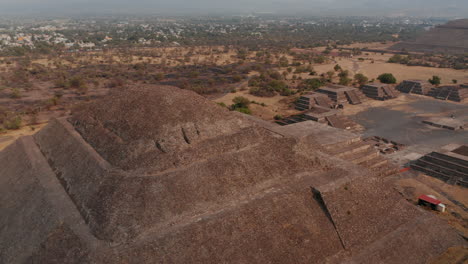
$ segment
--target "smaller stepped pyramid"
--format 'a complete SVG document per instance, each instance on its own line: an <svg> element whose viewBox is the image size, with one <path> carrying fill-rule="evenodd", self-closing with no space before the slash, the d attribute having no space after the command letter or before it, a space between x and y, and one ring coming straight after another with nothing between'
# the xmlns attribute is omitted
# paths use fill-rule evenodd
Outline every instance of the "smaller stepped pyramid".
<svg viewBox="0 0 468 264"><path fill-rule="evenodd" d="M466 99L468 98L468 86L461 85L459 86L443 86L432 89L428 94L428 96L434 97L434 98L442 100L448 100L457 102L461 102Z"/></svg>
<svg viewBox="0 0 468 264"><path fill-rule="evenodd" d="M285 126L302 122L309 121L313 121L331 126L332 127L348 130L353 129L358 129L358 124L357 124L347 117L338 115L339 111L337 110L318 106L314 106L309 110L299 115L296 115L284 118L285 119L275 121L278 125Z"/></svg>
<svg viewBox="0 0 468 264"><path fill-rule="evenodd" d="M442 180L450 184L462 186L468 188L468 145L453 146L450 151L432 152L415 161L411 166L412 169L422 172L428 175Z"/></svg>
<svg viewBox="0 0 468 264"><path fill-rule="evenodd" d="M295 104L295 108L300 111L304 111L312 109L314 106L318 106L326 108L333 108L334 104L326 95L319 93L312 92L301 96L296 102Z"/></svg>
<svg viewBox="0 0 468 264"><path fill-rule="evenodd" d="M375 83L374 83L363 86L361 89L364 94L368 97L377 100L382 100L382 101L396 98L399 94L392 86L385 84Z"/></svg>
<svg viewBox="0 0 468 264"><path fill-rule="evenodd" d="M348 104L356 105L361 103L366 100L366 96L360 91L357 88L339 85L331 85L326 87L320 88L317 92L327 95L331 100L337 104L341 105Z"/></svg>
<svg viewBox="0 0 468 264"><path fill-rule="evenodd" d="M434 88L434 86L428 82L420 80L405 80L396 87L397 90L403 93L411 93L423 95L428 95Z"/></svg>

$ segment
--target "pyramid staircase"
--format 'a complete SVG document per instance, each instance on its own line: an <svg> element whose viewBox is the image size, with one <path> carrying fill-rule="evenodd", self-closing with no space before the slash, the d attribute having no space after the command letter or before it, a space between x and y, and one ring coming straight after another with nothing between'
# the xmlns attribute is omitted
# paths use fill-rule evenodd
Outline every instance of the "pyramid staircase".
<svg viewBox="0 0 468 264"><path fill-rule="evenodd" d="M377 172L385 176L393 174L397 172L397 169L390 164L388 160L383 157L373 146L373 145L362 141L359 137L358 139L352 141L342 142L335 144L329 145L325 145L324 148L327 153L344 160L349 161L355 164L369 169Z"/></svg>
<svg viewBox="0 0 468 264"><path fill-rule="evenodd" d="M307 96L302 96L296 101L295 105L295 109L301 111L305 111L311 109L312 105L313 107L313 102L311 102L311 98Z"/></svg>
<svg viewBox="0 0 468 264"><path fill-rule="evenodd" d="M295 109L301 111L306 111L312 109L315 105L322 107L329 108L333 108L334 103L325 95L316 93L310 93L312 94L307 94L302 96L296 101L295 105Z"/></svg>
<svg viewBox="0 0 468 264"><path fill-rule="evenodd" d="M325 118L329 125L336 128L345 129L350 129L355 128L356 124L348 118L344 116L340 116L334 115L336 116L329 116Z"/></svg>
<svg viewBox="0 0 468 264"><path fill-rule="evenodd" d="M323 107L332 108L333 106L333 102L326 96L318 96L314 98L317 105Z"/></svg>
<svg viewBox="0 0 468 264"><path fill-rule="evenodd" d="M329 126L341 129L357 129L358 125L350 119L345 116L332 115L326 117L322 120L315 120L309 116L305 112L304 114L296 115L284 118L285 119L275 121L276 124L283 126L289 125L302 122L309 121L313 121L321 123L328 124Z"/></svg>
<svg viewBox="0 0 468 264"><path fill-rule="evenodd" d="M399 94L398 93L393 87L388 86L384 86L383 88L382 86L383 91L387 97L389 99L398 97Z"/></svg>
<svg viewBox="0 0 468 264"><path fill-rule="evenodd" d="M354 105L361 104L362 102L355 91L349 91L345 92L346 95L350 104Z"/></svg>

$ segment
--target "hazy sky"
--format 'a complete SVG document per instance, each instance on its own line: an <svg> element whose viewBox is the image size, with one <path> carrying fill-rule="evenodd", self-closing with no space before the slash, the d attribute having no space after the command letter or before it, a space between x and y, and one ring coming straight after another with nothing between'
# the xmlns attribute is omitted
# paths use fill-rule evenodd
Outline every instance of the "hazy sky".
<svg viewBox="0 0 468 264"><path fill-rule="evenodd" d="M223 12L265 12L288 13L295 12L315 14L360 15L410 15L433 16L443 16L447 15L464 17L468 17L468 0L0 0L0 13L7 13L79 13L109 13L113 12L124 13L137 13L192 12L202 13Z"/></svg>

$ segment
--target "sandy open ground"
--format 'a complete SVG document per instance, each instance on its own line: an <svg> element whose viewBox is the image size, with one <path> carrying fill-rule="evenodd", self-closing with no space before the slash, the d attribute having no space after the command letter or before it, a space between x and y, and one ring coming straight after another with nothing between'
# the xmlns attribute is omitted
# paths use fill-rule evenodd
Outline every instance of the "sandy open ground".
<svg viewBox="0 0 468 264"><path fill-rule="evenodd" d="M468 214L465 209L468 205L468 200L467 191L464 187L450 185L435 178L414 172L410 172L418 176L411 178L405 178L397 181L396 184L397 188L402 192L405 197L415 203L417 203L417 198L421 195L433 195L448 207L446 213L441 213L434 211L430 211L435 214L446 221L451 225L465 235L468 235L468 227L465 220L468 219Z"/></svg>
<svg viewBox="0 0 468 264"><path fill-rule="evenodd" d="M47 124L46 123L32 126L27 126L20 128L22 129L14 130L10 130L6 133L2 134L0 134L0 151L2 150L12 143L17 139L20 137L34 134L37 132Z"/></svg>
<svg viewBox="0 0 468 264"><path fill-rule="evenodd" d="M232 100L237 96L241 96L253 101L260 103L263 103L267 106L263 106L256 104L250 104L249 108L252 110L253 115L265 120L273 120L274 116L277 115L287 116L296 114L300 113L291 106L291 105L295 98L282 96L278 95L273 97L260 97L249 94L248 89L243 91L238 91L235 93L229 93L220 98L213 100L218 103L223 103L229 106L233 104Z"/></svg>
<svg viewBox="0 0 468 264"><path fill-rule="evenodd" d="M314 65L314 69L320 74L333 70L333 68L337 63L345 70L350 71L350 77L357 73L361 73L367 76L370 80L375 79L382 73L392 73L397 78L397 82L409 79L414 79L427 80L433 76L436 75L442 78L442 84L452 84L452 80L456 80L460 83L468 83L468 70L458 70L446 68L425 67L417 66L408 66L400 64L391 63L387 63L388 59L393 55L389 54L383 54L370 52L369 55L364 54L349 58L336 58L335 62L333 63L318 65ZM360 61L359 58L364 58L364 61Z"/></svg>

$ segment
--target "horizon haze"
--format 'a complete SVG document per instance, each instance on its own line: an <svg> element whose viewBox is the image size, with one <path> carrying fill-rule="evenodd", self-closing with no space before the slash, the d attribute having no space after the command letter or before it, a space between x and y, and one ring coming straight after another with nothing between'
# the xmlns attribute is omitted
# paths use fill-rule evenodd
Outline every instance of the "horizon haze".
<svg viewBox="0 0 468 264"><path fill-rule="evenodd" d="M365 16L407 16L430 17L441 17L464 18L468 12L468 1L460 0L449 0L441 2L436 0L416 0L412 1L396 0L378 0L374 1L366 0L347 1L343 0L314 0L310 1L304 0L240 0L235 2L224 0L202 0L198 1L176 0L171 1L161 0L135 0L130 3L122 0L111 1L107 0L69 0L65 1L51 0L0 0L0 13L16 15L32 14L55 15L78 14L96 14L100 13L111 14L216 14L233 14L257 12L263 13L311 15L334 15Z"/></svg>

